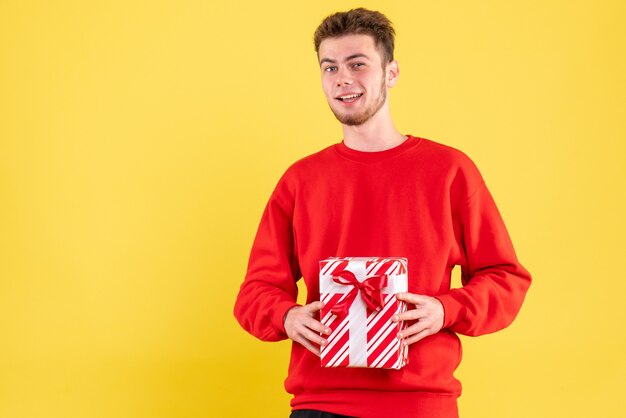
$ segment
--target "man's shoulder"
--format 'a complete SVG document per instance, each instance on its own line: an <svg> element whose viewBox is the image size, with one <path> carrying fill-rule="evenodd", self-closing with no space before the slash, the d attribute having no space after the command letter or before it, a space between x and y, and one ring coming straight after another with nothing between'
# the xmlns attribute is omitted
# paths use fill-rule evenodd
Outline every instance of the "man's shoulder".
<svg viewBox="0 0 626 418"><path fill-rule="evenodd" d="M441 178L445 178L446 183L460 198L465 199L473 194L484 182L482 174L472 159L464 152L457 148L430 140L426 140L425 153L428 154L427 158L430 162L431 166L431 172L436 173Z"/></svg>
<svg viewBox="0 0 626 418"><path fill-rule="evenodd" d="M423 148L429 157L433 157L442 158L448 161L459 164L466 164L472 161L470 157L463 151L455 147L431 139L421 138L423 142Z"/></svg>
<svg viewBox="0 0 626 418"><path fill-rule="evenodd" d="M471 176L479 175L478 168L472 159L463 151L455 147L430 139L424 138L420 138L421 142L419 152L415 154L421 159L420 163L430 165L433 171L442 172L440 171L455 173L464 173Z"/></svg>

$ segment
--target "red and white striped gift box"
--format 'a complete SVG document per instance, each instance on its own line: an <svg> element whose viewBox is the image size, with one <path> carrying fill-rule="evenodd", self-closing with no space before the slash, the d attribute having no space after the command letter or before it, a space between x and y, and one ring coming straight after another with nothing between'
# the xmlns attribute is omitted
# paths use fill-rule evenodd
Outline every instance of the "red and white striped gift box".
<svg viewBox="0 0 626 418"><path fill-rule="evenodd" d="M332 257L320 261L320 300L325 303L321 313L321 322L332 329L332 333L327 338L328 343L321 348L321 363L323 367L358 367L399 369L408 363L408 347L402 347L396 333L407 327L405 322L394 323L390 320L394 314L406 311L406 303L396 299L395 294L408 291L407 259L400 257Z"/></svg>

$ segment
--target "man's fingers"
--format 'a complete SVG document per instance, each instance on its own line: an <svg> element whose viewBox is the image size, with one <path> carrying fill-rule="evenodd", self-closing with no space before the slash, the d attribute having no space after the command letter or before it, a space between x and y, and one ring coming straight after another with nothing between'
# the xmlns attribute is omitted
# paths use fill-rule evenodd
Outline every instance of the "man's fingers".
<svg viewBox="0 0 626 418"><path fill-rule="evenodd" d="M318 301L304 306L291 308L286 314L285 323L285 330L288 337L295 341L305 345L305 341L314 344L322 345L326 343L324 336L319 334L331 335L331 329L325 326L314 317L312 312L319 309L324 305ZM312 345L306 347L310 349ZM316 350L309 350L314 352Z"/></svg>
<svg viewBox="0 0 626 418"><path fill-rule="evenodd" d="M410 337L405 339L402 341L402 345L408 346L430 335L432 335L432 333L430 329L425 329Z"/></svg>
<svg viewBox="0 0 626 418"><path fill-rule="evenodd" d="M300 324L292 338L296 342L302 345L310 351L320 357L320 351L319 346L327 344L327 341L320 334L313 331L303 324Z"/></svg>
<svg viewBox="0 0 626 418"><path fill-rule="evenodd" d="M402 292L397 294L396 293L396 298L399 300L418 305L423 303L427 301L429 297L422 295L420 295L406 292Z"/></svg>
<svg viewBox="0 0 626 418"><path fill-rule="evenodd" d="M304 307L307 311L308 312L312 314L322 309L324 305L323 302L319 301L314 301L316 302L313 302L304 306Z"/></svg>
<svg viewBox="0 0 626 418"><path fill-rule="evenodd" d="M409 337L420 332L432 328L429 326L431 325L424 322L418 322L403 330L398 333L398 338L402 339L405 338Z"/></svg>
<svg viewBox="0 0 626 418"><path fill-rule="evenodd" d="M309 341L313 342L318 345L325 345L327 342L324 337L320 336L320 334L312 331L308 328L304 328L300 333L300 335Z"/></svg>
<svg viewBox="0 0 626 418"><path fill-rule="evenodd" d="M303 306L290 309L286 315L285 328L287 334L293 341L298 343L317 356L320 357L320 346L327 344L327 341L322 334L331 335L331 329L323 324L315 318L315 313L323 309L324 303L320 301L316 301Z"/></svg>
<svg viewBox="0 0 626 418"><path fill-rule="evenodd" d="M392 319L393 322L412 320L418 320L427 317L427 312L422 309L418 308L417 309L409 310L399 314L395 315Z"/></svg>
<svg viewBox="0 0 626 418"><path fill-rule="evenodd" d="M319 301L303 306L309 313L309 317L303 319L302 323L308 328L312 329L318 333L331 334L331 329L323 325L321 322L314 318L312 313L315 312L323 307L323 303Z"/></svg>
<svg viewBox="0 0 626 418"><path fill-rule="evenodd" d="M413 294L406 292L396 294L398 300L404 301L415 305L415 309L411 309L405 312L393 316L391 320L395 322L404 321L417 321L398 333L398 337L402 342L403 345L410 345L430 335L434 334L440 330L443 324L443 307L440 301L435 298L429 296Z"/></svg>
<svg viewBox="0 0 626 418"><path fill-rule="evenodd" d="M318 333L321 333L329 335L331 333L331 329L329 327L325 326L320 322L312 318L304 324L306 327Z"/></svg>

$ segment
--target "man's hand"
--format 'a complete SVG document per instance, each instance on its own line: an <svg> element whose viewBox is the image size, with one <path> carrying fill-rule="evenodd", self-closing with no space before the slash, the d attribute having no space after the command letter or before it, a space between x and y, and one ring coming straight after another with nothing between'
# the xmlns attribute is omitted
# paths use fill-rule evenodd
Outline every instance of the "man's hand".
<svg viewBox="0 0 626 418"><path fill-rule="evenodd" d="M301 344L310 351L319 357L320 355L320 350L318 346L324 345L328 342L319 334L321 333L329 335L331 332L330 328L326 327L314 318L314 313L320 311L324 305L320 300L306 305L293 307L286 312L284 323L285 331L290 339Z"/></svg>
<svg viewBox="0 0 626 418"><path fill-rule="evenodd" d="M407 346L416 342L430 335L432 335L440 331L443 325L444 317L444 310L442 305L437 298L409 293L398 293L396 296L398 300L406 302L415 305L415 309L408 310L393 317L392 322L415 320L416 322L398 334L398 338L402 340L402 344Z"/></svg>

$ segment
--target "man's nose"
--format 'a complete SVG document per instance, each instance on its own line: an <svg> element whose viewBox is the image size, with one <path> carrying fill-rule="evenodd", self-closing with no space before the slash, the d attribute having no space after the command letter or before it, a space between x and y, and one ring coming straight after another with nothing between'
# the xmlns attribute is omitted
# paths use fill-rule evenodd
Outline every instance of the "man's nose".
<svg viewBox="0 0 626 418"><path fill-rule="evenodd" d="M336 84L337 86L348 85L352 84L353 80L349 72L345 69L339 69L337 75L336 80Z"/></svg>

